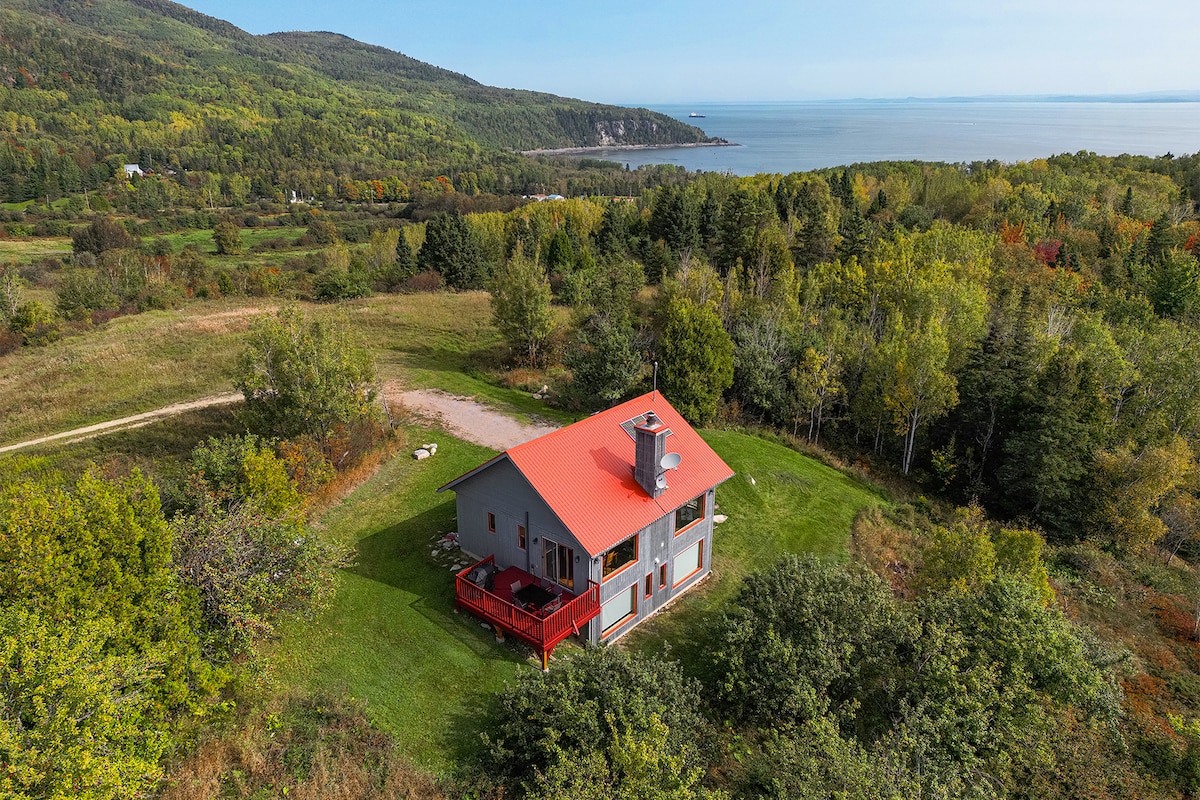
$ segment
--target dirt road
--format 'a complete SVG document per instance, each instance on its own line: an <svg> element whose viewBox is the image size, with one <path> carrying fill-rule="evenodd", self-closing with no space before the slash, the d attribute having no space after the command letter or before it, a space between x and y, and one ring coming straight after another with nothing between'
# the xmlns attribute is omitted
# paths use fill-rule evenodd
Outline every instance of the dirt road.
<svg viewBox="0 0 1200 800"><path fill-rule="evenodd" d="M388 381L383 386L383 394L392 405L398 402L413 413L438 420L454 436L497 450L503 450L554 430L555 425L523 423L466 397L458 397L436 390L404 390L399 381ZM228 393L171 405L155 410L0 447L0 454L59 440L75 441L146 425L161 419L206 407L242 402L241 393Z"/></svg>
<svg viewBox="0 0 1200 800"><path fill-rule="evenodd" d="M8 452L62 439L77 440L142 426L160 419L211 406L229 404L242 401L242 393L229 393L207 397L197 400L175 404L151 411L22 442L0 447L0 453Z"/></svg>
<svg viewBox="0 0 1200 800"><path fill-rule="evenodd" d="M385 398L393 404L397 399L409 410L419 415L435 418L451 433L458 438L501 451L555 430L557 426L547 423L540 424L526 423L505 415L468 397L460 397L433 390L419 390L401 391L398 386L389 384L384 387Z"/></svg>

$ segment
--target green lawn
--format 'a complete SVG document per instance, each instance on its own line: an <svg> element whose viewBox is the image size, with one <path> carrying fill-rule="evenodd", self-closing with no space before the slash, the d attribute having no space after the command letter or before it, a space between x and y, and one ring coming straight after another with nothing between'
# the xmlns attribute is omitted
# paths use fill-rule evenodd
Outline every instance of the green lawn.
<svg viewBox="0 0 1200 800"><path fill-rule="evenodd" d="M664 643L670 643L674 656L687 663L693 661L703 646L699 636L706 620L734 595L746 574L770 564L786 553L811 553L831 559L845 559L852 522L863 508L886 503L876 491L832 468L776 442L746 434L727 431L701 431L703 437L737 474L716 490L717 514L725 514L729 520L715 527L712 575L698 588L628 635L626 645L648 652L658 652Z"/></svg>
<svg viewBox="0 0 1200 800"><path fill-rule="evenodd" d="M499 646L474 617L453 613L453 578L447 560L430 556L439 535L455 529L453 496L434 494L435 488L487 459L493 452L439 433L410 431L409 442L430 438L440 442L437 456L419 463L401 454L320 521L330 536L357 544L358 565L342 574L331 607L316 619L289 624L273 656L283 684L344 692L366 701L373 721L396 736L403 753L425 767L442 773L480 743L474 712L522 666L537 668L531 652L512 642ZM835 558L844 557L852 519L862 507L883 502L878 495L834 470L781 445L742 433L709 431L702 435L739 474L718 489L719 512L730 516L716 531L714 577L628 638L629 645L654 652L670 641L677 657L692 659L702 621L727 598L743 575L787 552L812 552Z"/></svg>
<svg viewBox="0 0 1200 800"><path fill-rule="evenodd" d="M268 226L267 227L241 228L239 230L245 251L241 255L233 257L240 259L257 255L250 252L250 248L260 243L278 239L285 243L288 253L292 257L315 249L310 247L299 251L292 249L303 233L304 229L288 227ZM216 252L211 229L192 229L183 231L163 234L149 238L160 238L170 243L173 249L177 252L189 246L198 247L202 253L212 254Z"/></svg>
<svg viewBox="0 0 1200 800"><path fill-rule="evenodd" d="M437 538L455 528L453 494L436 495L434 489L492 456L492 451L436 433L413 430L409 442L430 438L440 443L437 456L417 463L402 452L320 521L329 536L356 544L358 559L355 567L342 572L330 608L315 619L296 621L284 628L280 642L268 659L275 663L279 679L286 685L345 692L366 702L372 720L395 736L403 752L420 765L437 772L447 772L460 757L479 746L479 728L472 714L524 664L536 669L531 652L512 641L501 645L474 617L454 613L452 559L430 556Z"/></svg>

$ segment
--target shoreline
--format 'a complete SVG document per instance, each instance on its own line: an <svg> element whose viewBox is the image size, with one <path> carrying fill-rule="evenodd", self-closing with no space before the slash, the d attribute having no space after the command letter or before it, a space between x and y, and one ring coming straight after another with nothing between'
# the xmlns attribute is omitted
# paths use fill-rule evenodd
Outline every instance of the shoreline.
<svg viewBox="0 0 1200 800"><path fill-rule="evenodd" d="M620 151L624 152L637 151L671 149L709 147L740 147L739 143L721 140L712 142L696 142L669 144L639 144L586 146L518 151L519 154L527 156L563 156L595 154L603 152Z"/></svg>

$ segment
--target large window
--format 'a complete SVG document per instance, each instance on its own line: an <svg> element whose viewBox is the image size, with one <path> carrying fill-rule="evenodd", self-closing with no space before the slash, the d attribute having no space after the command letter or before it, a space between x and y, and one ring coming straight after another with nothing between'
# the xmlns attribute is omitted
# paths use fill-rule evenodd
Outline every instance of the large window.
<svg viewBox="0 0 1200 800"><path fill-rule="evenodd" d="M673 568L675 579L673 586L678 586L700 571L703 567L703 540L699 540L675 557Z"/></svg>
<svg viewBox="0 0 1200 800"><path fill-rule="evenodd" d="M543 537L543 563L544 569L543 576L550 579L567 588L574 589L573 570L574 559L572 548L564 546Z"/></svg>
<svg viewBox="0 0 1200 800"><path fill-rule="evenodd" d="M602 580L606 579L638 561L638 536L634 535L610 550L604 554L602 562Z"/></svg>
<svg viewBox="0 0 1200 800"><path fill-rule="evenodd" d="M601 614L601 623L603 634L607 635L633 617L636 613L636 603L637 583L622 592L602 605Z"/></svg>
<svg viewBox="0 0 1200 800"><path fill-rule="evenodd" d="M676 533L680 532L697 521L703 519L705 515L705 505L706 495L702 494L680 507L675 513L675 527Z"/></svg>

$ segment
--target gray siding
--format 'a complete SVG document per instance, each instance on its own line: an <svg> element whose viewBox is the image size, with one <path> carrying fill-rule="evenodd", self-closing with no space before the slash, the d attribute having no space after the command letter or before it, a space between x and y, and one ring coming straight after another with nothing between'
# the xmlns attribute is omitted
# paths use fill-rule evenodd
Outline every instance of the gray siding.
<svg viewBox="0 0 1200 800"><path fill-rule="evenodd" d="M620 595L636 583L636 614L605 636L603 632L601 618L597 618L589 624L589 639L593 642L614 641L705 577L711 570L713 517L715 500L715 489L706 492L705 517L676 537L674 526L674 512L667 514L639 532L638 563L614 575L601 584L601 604ZM674 558L697 542L701 542L703 568L679 585L674 585L683 575L675 576ZM601 583L602 561L594 560L592 566L592 579ZM667 568L667 578L665 586L660 587L659 570L664 563ZM651 576L652 591L648 599L645 594L644 585L647 574Z"/></svg>
<svg viewBox="0 0 1200 800"><path fill-rule="evenodd" d="M470 477L455 487L460 547L467 553L481 559L494 554L498 568L516 566L538 576L542 575L542 539L547 536L553 541L573 549L579 560L575 568L576 594L586 587L588 555L519 472L509 461L502 459L486 469ZM521 550L517 545L517 526L525 524L528 532L527 549ZM496 532L487 530L487 516L489 512L496 515Z"/></svg>
<svg viewBox="0 0 1200 800"><path fill-rule="evenodd" d="M577 560L574 567L575 593L583 592L589 578L600 584L601 605L636 586L636 613L605 636L600 616L587 625L587 637L593 642L614 641L705 577L711 570L713 522L716 490L707 491L704 517L676 537L673 511L638 532L638 562L601 582L602 557L591 558L514 466L503 459L456 485L457 524L462 550L480 559L493 555L499 568L515 566L541 577L543 538L547 538L573 549ZM676 587L675 557L699 541L703 553L701 570ZM528 527L527 550L517 548L517 525ZM488 512L496 516L496 532L487 529ZM660 586L660 567L667 565L666 586ZM646 597L644 589L647 574L652 576L650 597Z"/></svg>

